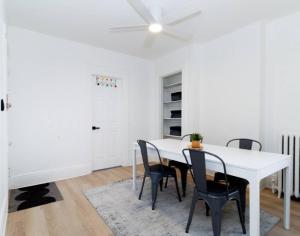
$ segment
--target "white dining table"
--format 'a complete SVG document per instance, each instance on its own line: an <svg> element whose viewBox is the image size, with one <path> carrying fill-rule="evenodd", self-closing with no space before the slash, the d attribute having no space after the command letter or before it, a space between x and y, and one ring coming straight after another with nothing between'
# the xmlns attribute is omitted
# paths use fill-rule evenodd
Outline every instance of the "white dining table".
<svg viewBox="0 0 300 236"><path fill-rule="evenodd" d="M283 170L284 183L284 196L289 196L284 198L284 213L283 218L284 228L288 230L290 226L290 189L291 175L290 170L292 161L290 156L273 153L239 149L213 145L203 144L203 151L211 152L222 158L226 165L227 174L228 174L247 179L249 183L249 236L256 236L260 235L260 180L277 172ZM183 149L188 148L189 142L172 139L150 140L150 142L157 147L162 157L171 160L186 163L184 156L182 154ZM133 190L136 190L136 171L137 155L140 150L138 144L134 142L133 149L132 165L133 185ZM206 161L206 169L213 171L218 171L223 172L223 168L219 160L207 156ZM155 155L154 149L149 146L149 157L151 154Z"/></svg>

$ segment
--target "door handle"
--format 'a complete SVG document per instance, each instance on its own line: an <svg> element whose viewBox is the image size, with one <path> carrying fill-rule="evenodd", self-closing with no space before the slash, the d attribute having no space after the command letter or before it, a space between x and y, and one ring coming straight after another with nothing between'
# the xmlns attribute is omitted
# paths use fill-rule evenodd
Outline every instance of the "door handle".
<svg viewBox="0 0 300 236"><path fill-rule="evenodd" d="M5 106L4 101L5 100L1 99L1 111L4 111L5 110Z"/></svg>
<svg viewBox="0 0 300 236"><path fill-rule="evenodd" d="M96 130L100 129L100 127L92 126L92 130Z"/></svg>

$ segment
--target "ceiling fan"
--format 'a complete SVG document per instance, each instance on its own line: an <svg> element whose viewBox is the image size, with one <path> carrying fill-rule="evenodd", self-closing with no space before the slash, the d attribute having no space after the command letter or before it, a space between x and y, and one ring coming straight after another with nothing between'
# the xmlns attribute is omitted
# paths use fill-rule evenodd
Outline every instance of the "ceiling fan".
<svg viewBox="0 0 300 236"><path fill-rule="evenodd" d="M115 27L109 29L113 32L121 32L140 31L144 31L149 32L145 41L145 46L151 46L154 41L154 35L161 33L163 33L169 36L178 40L184 41L188 41L192 39L191 35L187 35L186 33L182 33L174 29L172 26L196 16L202 12L194 6L187 7L180 10L180 13L176 11L176 14L171 15L163 16L162 7L158 4L152 6L148 9L142 1L143 0L126 0L133 8L143 19L146 24L140 25L131 26ZM181 15L178 17L179 13Z"/></svg>

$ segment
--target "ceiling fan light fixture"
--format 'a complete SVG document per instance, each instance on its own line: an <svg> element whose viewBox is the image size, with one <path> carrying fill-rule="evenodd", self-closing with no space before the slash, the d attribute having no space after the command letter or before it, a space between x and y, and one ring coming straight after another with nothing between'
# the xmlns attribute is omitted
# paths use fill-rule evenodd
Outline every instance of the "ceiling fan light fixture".
<svg viewBox="0 0 300 236"><path fill-rule="evenodd" d="M150 32L155 33L160 33L163 29L162 25L158 23L152 23L154 24L150 24L148 29L149 29Z"/></svg>

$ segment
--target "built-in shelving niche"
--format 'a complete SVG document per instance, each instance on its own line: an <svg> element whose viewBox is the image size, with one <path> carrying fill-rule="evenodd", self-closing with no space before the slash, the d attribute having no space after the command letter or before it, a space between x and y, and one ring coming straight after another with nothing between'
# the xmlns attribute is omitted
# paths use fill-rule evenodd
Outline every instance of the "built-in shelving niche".
<svg viewBox="0 0 300 236"><path fill-rule="evenodd" d="M181 129L182 121L181 123L182 114L181 109L182 111L182 73L180 72L162 78L162 93L163 91L162 97L163 101L162 102L162 130L163 138L175 138L179 139L181 136Z"/></svg>

